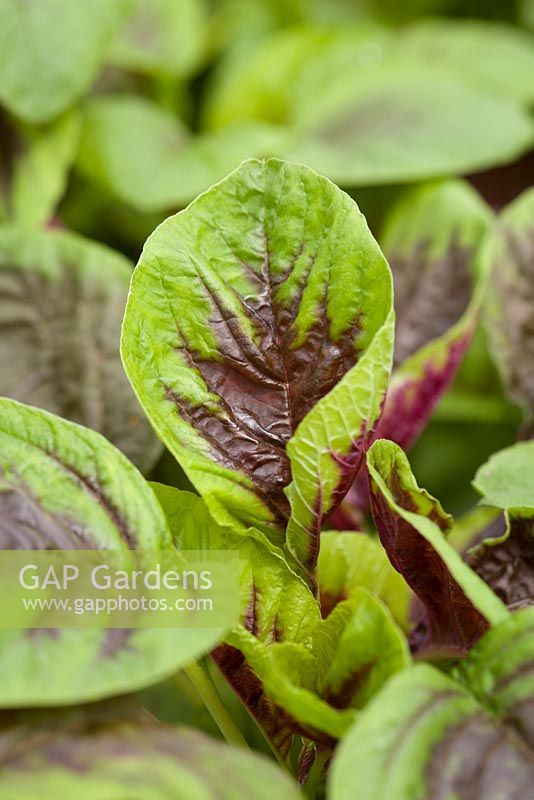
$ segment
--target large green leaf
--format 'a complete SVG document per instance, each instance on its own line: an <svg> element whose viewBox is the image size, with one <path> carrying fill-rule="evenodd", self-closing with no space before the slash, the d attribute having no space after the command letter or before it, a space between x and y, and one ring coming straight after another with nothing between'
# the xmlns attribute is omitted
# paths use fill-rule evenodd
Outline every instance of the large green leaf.
<svg viewBox="0 0 534 800"><path fill-rule="evenodd" d="M291 511L287 544L291 553L306 570L315 562L322 519L343 497L362 462L364 446L377 419L390 368L393 326L391 272L351 198L309 169L275 160L250 160L186 209L162 224L148 240L133 278L123 330L122 353L127 373L149 418L221 524L259 528L280 546L284 541L284 528Z"/></svg>
<svg viewBox="0 0 534 800"><path fill-rule="evenodd" d="M164 515L151 490L135 467L117 450L99 434L40 410L6 399L0 399L0 550L63 549L143 549L154 551L172 548L172 540ZM194 629L159 629L17 630L3 629L0 633L0 707L60 705L132 691L167 676L213 647L225 632L221 629L199 627Z"/></svg>
<svg viewBox="0 0 534 800"><path fill-rule="evenodd" d="M381 48L387 34L375 25L359 24L338 27L305 25L282 30L258 42L254 39L249 45L230 52L215 71L204 109L204 121L209 128L222 128L238 120L258 120L281 124L291 124L300 105L312 102L340 72L357 75L380 60Z"/></svg>
<svg viewBox="0 0 534 800"><path fill-rule="evenodd" d="M534 129L528 113L512 100L474 86L443 70L399 65L392 61L365 74L363 78L350 81L344 73L321 95L316 96L305 109L301 108L296 123L295 140L286 155L309 165L342 185L373 185L416 180L477 170L506 163L528 149L534 139Z"/></svg>
<svg viewBox="0 0 534 800"><path fill-rule="evenodd" d="M206 18L206 0L153 0L149 5L143 0L135 0L125 23L118 32L111 46L107 59L110 63L136 72L168 76L186 76L199 66L205 54L207 43L208 22Z"/></svg>
<svg viewBox="0 0 534 800"><path fill-rule="evenodd" d="M78 167L82 173L122 201L145 213L183 207L238 165L245 158L251 156L277 155L285 139L284 131L272 125L253 123L233 126L224 131L192 137L188 130L172 115L148 100L131 95L112 95L91 100L87 104Z"/></svg>
<svg viewBox="0 0 534 800"><path fill-rule="evenodd" d="M332 737L340 737L354 719L354 708L363 706L389 676L406 666L409 659L405 638L387 610L371 593L355 585L350 588L350 595L339 603L326 620L322 620L318 602L301 578L296 575L276 552L250 537L245 537L218 526L210 516L202 499L194 495L154 484L157 496L166 513L176 544L180 549L237 551L250 568L244 574L241 589L242 621L226 638L226 643L214 650L215 661L267 735L284 756L288 754L294 733L299 733L329 747Z"/></svg>
<svg viewBox="0 0 534 800"><path fill-rule="evenodd" d="M486 320L492 351L509 395L523 409L527 429L534 424L534 380L531 365L534 354L534 188L525 192L504 210L484 249L484 258L491 270L491 277Z"/></svg>
<svg viewBox="0 0 534 800"><path fill-rule="evenodd" d="M342 743L336 756L331 778L330 793L331 800L403 800L436 800L443 798L496 800L529 797L534 771L534 732L530 710L534 699L534 611L519 613L488 633L456 671L462 685L427 665L420 665L393 678L379 695L369 704Z"/></svg>
<svg viewBox="0 0 534 800"><path fill-rule="evenodd" d="M534 54L531 36L514 28L480 21L424 20L405 28L393 35L370 23L335 25L300 25L287 28L231 52L217 69L207 101L205 119L208 127L222 127L238 119L257 119L287 124L298 117L300 107L308 108L328 93L335 82L356 86L363 83L383 63L395 65L395 69L411 65L420 71L440 69L458 79L527 103L534 97L530 74L534 68ZM377 10L383 11L384 0L377 0Z"/></svg>
<svg viewBox="0 0 534 800"><path fill-rule="evenodd" d="M383 545L393 565L404 577L421 601L425 612L418 621L420 626L414 633L414 646L456 651L468 649L484 631L489 623L496 623L507 618L507 609L480 578L465 563L443 535L450 529L451 519L443 510L440 504L416 483L405 454L398 445L386 440L378 440L369 451L367 461L370 476L371 504L374 519Z"/></svg>
<svg viewBox="0 0 534 800"><path fill-rule="evenodd" d="M531 76L534 71L534 36L511 26L500 25L479 20L444 20L423 20L405 29L394 40L391 57L410 61L424 69L438 66L455 71L465 80L469 80L474 84L517 99L527 105L534 100L534 87Z"/></svg>
<svg viewBox="0 0 534 800"><path fill-rule="evenodd" d="M69 0L2 0L0 7L0 102L17 115L32 123L41 123L49 120L64 110L87 89L95 77L112 34L123 17L130 0L92 0L88 2L73 2Z"/></svg>
<svg viewBox="0 0 534 800"><path fill-rule="evenodd" d="M393 36L368 25L293 28L241 48L218 69L207 104L206 119L208 126L222 127L241 119L270 121L289 125L294 135L283 155L306 164L343 186L368 185L417 180L467 172L505 163L529 148L534 138L532 121L520 101L532 99L532 50L529 35L502 27L479 24L426 22Z"/></svg>
<svg viewBox="0 0 534 800"><path fill-rule="evenodd" d="M3 144L0 153L0 221L7 220L28 225L40 225L48 221L53 215L57 204L66 187L68 172L76 156L80 132L80 118L76 112L68 112L47 126L34 128L17 123L0 110L0 136Z"/></svg>
<svg viewBox="0 0 534 800"><path fill-rule="evenodd" d="M12 800L58 800L71 797L81 800L169 800L269 800L274 792L279 800L297 800L300 796L296 786L287 775L263 757L216 741L194 730L153 724L118 721L107 721L97 726L69 723L63 730L40 724L37 729L29 723L0 732L0 796Z"/></svg>
<svg viewBox="0 0 534 800"><path fill-rule="evenodd" d="M161 452L161 448L139 406L124 373L119 354L120 329L133 265L119 254L69 233L51 230L28 232L25 228L7 226L0 229L0 394L41 407L92 428L103 434L142 468L150 469Z"/></svg>

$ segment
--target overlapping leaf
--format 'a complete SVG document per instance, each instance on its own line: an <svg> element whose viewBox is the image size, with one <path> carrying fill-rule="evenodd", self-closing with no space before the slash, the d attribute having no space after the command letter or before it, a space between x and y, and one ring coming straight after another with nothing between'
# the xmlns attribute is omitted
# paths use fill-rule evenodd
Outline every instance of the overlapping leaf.
<svg viewBox="0 0 534 800"><path fill-rule="evenodd" d="M362 707L390 676L408 665L408 656L405 639L381 604L369 592L357 588L349 598L336 606L327 619L313 630L311 640L304 647L281 637L269 646L261 645L253 634L242 628L235 631L229 639L230 643L242 653L254 672L259 676L266 695L287 714L292 730L325 746L344 735L355 716L353 709Z"/></svg>
<svg viewBox="0 0 534 800"><path fill-rule="evenodd" d="M0 222L9 221L31 225L39 225L47 221L53 216L56 206L66 187L68 172L76 156L80 131L80 118L75 112L69 112L50 124L41 128L33 129L16 122L0 110Z"/></svg>
<svg viewBox="0 0 534 800"><path fill-rule="evenodd" d="M131 275L131 264L117 253L66 232L54 231L28 232L27 228L6 226L0 229L0 394L35 405L92 428L103 434L142 468L150 469L161 452L161 447L144 416L128 383L119 356L120 329Z"/></svg>
<svg viewBox="0 0 534 800"><path fill-rule="evenodd" d="M467 657L456 666L453 673L454 677L471 691L480 703L487 707L495 717L499 718L511 729L512 733L523 739L531 751L531 763L534 755L534 724L531 711L534 700L534 617L532 609L525 609L513 615L506 621L489 630Z"/></svg>
<svg viewBox="0 0 534 800"><path fill-rule="evenodd" d="M354 590L360 587L366 588L381 599L387 606L400 626L404 628L408 627L408 610L410 598L409 588L403 578L392 566L381 543L365 533L357 534L350 532L327 531L321 534L321 545L317 568L317 581L319 589L322 614L326 617L338 603L349 597Z"/></svg>
<svg viewBox="0 0 534 800"><path fill-rule="evenodd" d="M220 669L273 743L284 756L288 754L295 732L326 746L344 733L354 718L353 708L363 706L389 676L408 664L408 656L404 637L383 605L369 592L354 583L348 595L339 602L326 620L322 620L318 603L302 579L295 574L281 557L262 543L218 526L210 516L200 497L155 484L156 494L167 515L177 545L180 549L237 551L249 566L242 583L242 621L212 654Z"/></svg>
<svg viewBox="0 0 534 800"><path fill-rule="evenodd" d="M478 471L473 482L474 488L484 497L484 503L509 512L513 516L520 517L534 517L534 474L532 468L534 464L534 442L519 442L492 456Z"/></svg>
<svg viewBox="0 0 534 800"><path fill-rule="evenodd" d="M424 20L400 30L394 35L367 21L336 26L302 25L283 30L239 49L219 66L207 103L205 116L208 127L221 127L237 119L255 119L290 124L299 118L300 112L327 98L336 86L360 88L384 64L398 70L411 66L419 72L439 70L441 74L465 84L528 104L533 96L531 73L534 67L533 44L529 34L507 26L476 21ZM383 11L384 2L379 0L377 11Z"/></svg>
<svg viewBox="0 0 534 800"><path fill-rule="evenodd" d="M534 694L534 615L531 610L521 612L489 631L457 669L455 681L427 665L420 665L395 677L364 711L341 745L335 761L330 787L332 800L350 800L356 795L363 800L411 800L415 797L427 800L449 797L468 797L474 800L496 800L529 797L534 773L534 734L531 711Z"/></svg>
<svg viewBox="0 0 534 800"><path fill-rule="evenodd" d="M393 41L391 57L414 62L422 67L440 67L457 72L463 79L506 96L513 97L528 105L534 100L534 88L531 76L534 69L534 38L530 34L513 27L476 20L436 20L422 20L405 29Z"/></svg>
<svg viewBox="0 0 534 800"><path fill-rule="evenodd" d="M534 139L534 128L526 110L520 104L531 97L530 66L532 58L528 35L494 26L486 37L475 27L458 23L458 27L427 23L432 35L439 40L428 56L424 31L412 30L398 36L389 36L375 27L364 25L333 28L299 28L276 34L258 46L244 48L222 66L208 102L207 123L218 128L238 119L268 120L288 125L293 133L283 156L306 164L343 186L375 185L418 180L465 173L501 164L526 151ZM473 44L479 49L480 58L473 57Z"/></svg>
<svg viewBox="0 0 534 800"><path fill-rule="evenodd" d="M351 81L343 75L303 110L295 124L295 141L285 155L305 163L342 185L375 185L426 179L449 174L460 174L506 163L527 150L532 142L534 131L528 113L516 103L489 90L485 92L438 68L433 70L400 65L392 61L366 74L363 79Z"/></svg>
<svg viewBox="0 0 534 800"><path fill-rule="evenodd" d="M108 800L177 800L239 800L244 797L254 800L270 800L274 791L279 800L298 800L298 790L287 775L263 757L225 745L191 729L143 723L122 722L117 721L98 725L65 725L63 730L40 725L38 737L35 728L22 727L0 731L0 794L6 798L54 800L65 797L75 797L79 800L93 800L104 797Z"/></svg>
<svg viewBox="0 0 534 800"><path fill-rule="evenodd" d="M501 536L485 539L469 551L467 561L509 608L515 609L534 604L534 441L517 444L491 457L489 461L478 470L473 485L483 495L483 502L504 510L506 518L506 530Z"/></svg>
<svg viewBox="0 0 534 800"><path fill-rule="evenodd" d="M125 22L114 38L107 59L112 64L138 72L158 75L183 77L191 73L199 64L204 56L207 43L206 5L203 0L152 0L149 7L143 0L135 0L130 6L129 14Z"/></svg>
<svg viewBox="0 0 534 800"><path fill-rule="evenodd" d="M0 399L0 549L144 549L156 551L172 547L171 536L161 509L141 475L125 457L100 435L48 413L7 399ZM163 629L15 630L5 629L0 632L0 706L5 707L56 705L96 699L133 690L165 677L213 647L225 631L199 627L194 629L174 630Z"/></svg>
<svg viewBox="0 0 534 800"><path fill-rule="evenodd" d="M224 131L193 137L182 123L154 103L133 95L111 95L95 99L87 103L78 167L83 174L123 202L141 211L147 213L183 207L238 165L244 157L274 155L280 152L285 136L284 131L272 125L253 123L233 126Z"/></svg>
<svg viewBox="0 0 534 800"><path fill-rule="evenodd" d="M426 424L439 399L449 386L473 336L484 294L487 273L477 262L479 247L491 223L491 212L472 188L459 181L447 181L412 190L400 201L387 220L381 242L393 271L395 287L396 328L394 370L380 427L380 435L395 441L405 449L411 445Z"/></svg>
<svg viewBox="0 0 534 800"><path fill-rule="evenodd" d="M451 520L436 500L418 486L411 472L407 458L401 449L392 442L381 440L372 445L367 457L370 479L372 512L383 545L394 567L402 574L421 602L424 610L412 635L412 644L415 649L434 649L449 652L468 650L486 629L489 623L496 623L507 617L506 608L476 574L464 563L459 555L446 541L443 534L449 531Z"/></svg>
<svg viewBox="0 0 534 800"><path fill-rule="evenodd" d="M244 573L241 587L242 627L258 640L258 647L277 641L281 634L292 642L300 654L299 645L304 649L321 617L318 604L302 580L289 569L283 558L254 539L237 535L229 529L220 527L210 515L203 500L196 495L153 483L154 491L166 515L176 546L180 549L191 549L199 551L237 551L250 567ZM271 698L267 696L261 679L252 669L232 639L232 643L221 644L213 651L213 656L223 674L274 746L285 756L291 746L296 724L283 709L275 706Z"/></svg>
<svg viewBox="0 0 534 800"><path fill-rule="evenodd" d="M521 406L525 416L526 433L532 425L534 417L534 383L531 365L534 354L534 190L528 190L504 210L484 249L484 258L491 271L491 277L487 307L487 328L494 357L510 397Z"/></svg>
<svg viewBox="0 0 534 800"><path fill-rule="evenodd" d="M395 287L396 330L393 372L382 415L375 435L395 441L407 451L424 429L440 399L449 387L471 342L476 329L487 281L486 269L478 261L479 248L492 220L491 211L472 188L464 182L452 180L433 183L408 191L394 207L385 223L381 244L392 268ZM367 482L363 474L350 491L333 524L345 529L360 510L366 510L368 503Z"/></svg>
<svg viewBox="0 0 534 800"><path fill-rule="evenodd" d="M312 102L341 71L356 76L375 66L380 61L383 42L387 37L386 32L374 24L336 26L305 25L282 30L258 43L254 41L248 46L229 54L216 71L206 102L204 119L208 128L223 128L237 120L256 120L285 125L292 124L300 105Z"/></svg>
<svg viewBox="0 0 534 800"><path fill-rule="evenodd" d="M90 3L67 0L42 0L31 2L16 0L3 0L0 6L0 102L16 115L32 123L47 122L64 110L88 88L96 75L111 37L127 11L130 0L94 0Z"/></svg>
<svg viewBox="0 0 534 800"><path fill-rule="evenodd" d="M122 352L127 373L151 421L221 524L259 528L276 544L283 545L288 521L287 546L292 557L307 571L315 562L321 525L325 515L339 503L361 465L366 443L379 414L390 366L393 326L390 270L354 202L330 183L306 168L274 160L263 162L250 160L200 198L185 211L165 221L148 241L133 278L123 331Z"/></svg>

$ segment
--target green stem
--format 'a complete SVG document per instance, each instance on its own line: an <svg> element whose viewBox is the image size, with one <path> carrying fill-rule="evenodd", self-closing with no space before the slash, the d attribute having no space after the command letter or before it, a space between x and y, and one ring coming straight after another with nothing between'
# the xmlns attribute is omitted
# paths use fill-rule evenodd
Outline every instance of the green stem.
<svg viewBox="0 0 534 800"><path fill-rule="evenodd" d="M307 778L302 788L307 796L311 800L315 799L318 786L323 776L323 770L331 755L331 752L323 750L318 750L314 763L311 768Z"/></svg>
<svg viewBox="0 0 534 800"><path fill-rule="evenodd" d="M202 660L185 668L184 671L198 693L222 734L228 743L248 748L248 744L223 704L218 692L206 667Z"/></svg>

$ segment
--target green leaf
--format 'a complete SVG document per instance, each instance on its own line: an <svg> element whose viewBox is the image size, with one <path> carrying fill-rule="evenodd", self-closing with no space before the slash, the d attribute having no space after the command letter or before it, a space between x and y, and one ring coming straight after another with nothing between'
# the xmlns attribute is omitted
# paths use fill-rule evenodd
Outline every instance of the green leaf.
<svg viewBox="0 0 534 800"><path fill-rule="evenodd" d="M534 383L532 370L529 365L534 357L534 336L532 331L534 313L534 188L521 195L503 211L484 249L483 256L491 272L486 321L492 353L510 398L520 405L523 411L527 428L534 423Z"/></svg>
<svg viewBox="0 0 534 800"><path fill-rule="evenodd" d="M348 599L339 604L325 621L318 623L313 632L311 641L298 645L281 637L269 645L261 644L247 629L238 629L229 638L229 643L241 651L260 680L269 699L284 710L294 722L294 730L324 745L328 744L329 737L341 738L355 718L353 709L362 707L390 676L405 668L410 660L405 638L381 603L364 589L356 589Z"/></svg>
<svg viewBox="0 0 534 800"><path fill-rule="evenodd" d="M529 34L514 27L476 20L423 20L405 29L395 40L391 57L411 62L423 69L439 66L457 72L459 76L475 85L518 100L528 105L534 100L534 87L530 76L534 71L534 38Z"/></svg>
<svg viewBox="0 0 534 800"><path fill-rule="evenodd" d="M92 428L103 434L142 468L149 469L156 461L162 450L141 410L124 374L119 353L120 330L132 269L130 262L115 252L69 233L58 231L29 231L23 227L0 226L0 394L35 405Z"/></svg>
<svg viewBox="0 0 534 800"><path fill-rule="evenodd" d="M488 207L467 183L450 180L412 189L397 203L386 221L381 244L392 268L395 286L396 333L395 342L394 371L379 429L381 437L391 439L407 449L422 431L443 393L448 389L473 337L486 287L487 270L480 268L476 260L480 245L492 222L492 215Z"/></svg>
<svg viewBox="0 0 534 800"><path fill-rule="evenodd" d="M191 73L200 65L205 54L207 43L207 34L206 3L202 0L153 0L149 6L142 0L135 0L125 23L117 33L112 43L107 59L109 63L142 74L185 77Z"/></svg>
<svg viewBox="0 0 534 800"><path fill-rule="evenodd" d="M443 70L415 68L386 61L383 66L370 70L361 79L351 80L343 73L327 90L313 99L296 121L295 139L286 156L307 164L343 186L375 185L424 179L479 170L506 163L527 150L533 141L534 129L528 113L512 100L474 86Z"/></svg>
<svg viewBox="0 0 534 800"><path fill-rule="evenodd" d="M318 603L302 579L295 574L281 557L262 543L218 526L210 516L201 497L154 484L155 492L167 516L177 548L200 550L236 550L249 566L242 583L242 620L213 655L224 675L240 696L267 735L285 757L289 751L293 734L299 733L329 746L331 737L340 737L354 719L353 708L362 706L390 675L405 667L409 660L405 638L382 603L362 588L355 588L348 598L338 604L327 620L322 621Z"/></svg>
<svg viewBox="0 0 534 800"><path fill-rule="evenodd" d="M423 630L415 632L417 647L435 647L460 651L470 647L484 631L488 623L495 624L507 618L507 609L480 578L462 560L459 554L447 542L442 534L450 529L451 520L435 499L417 485L404 452L394 442L379 440L368 450L367 461L371 482L371 509L381 540L393 565L403 576L422 602L427 616L421 620Z"/></svg>
<svg viewBox="0 0 534 800"><path fill-rule="evenodd" d="M144 549L155 551L171 548L172 540L163 512L140 474L126 458L99 434L40 410L6 399L0 399L0 549ZM224 630L198 627L194 629L62 630L0 630L0 707L15 707L68 704L128 692L156 682L208 651L224 635Z"/></svg>
<svg viewBox="0 0 534 800"><path fill-rule="evenodd" d="M532 673L534 662L533 612L522 612L487 633L458 670L457 675L466 686L461 685L428 665L419 665L394 677L366 708L339 747L331 775L330 800L352 800L357 793L359 800L405 800L476 796L488 800L528 796L532 782L533 740L532 721L527 718L534 695Z"/></svg>
<svg viewBox="0 0 534 800"><path fill-rule="evenodd" d="M504 534L494 538L486 538L467 553L467 560L470 565L505 603L513 610L534 604L534 483L532 479L532 469L534 465L534 441L518 443L494 455L478 470L473 483L474 488L483 496L483 503L505 511L506 527Z"/></svg>
<svg viewBox="0 0 534 800"><path fill-rule="evenodd" d="M255 39L222 62L207 100L206 123L211 127L221 128L240 119L271 121L288 125L294 134L283 156L308 165L343 186L377 185L466 173L507 162L530 148L534 135L533 124L521 103L531 100L532 47L529 36L513 29L480 23L426 21L392 36L369 24L321 27L301 26L285 30L259 42Z"/></svg>
<svg viewBox="0 0 534 800"><path fill-rule="evenodd" d="M481 541L489 530L496 534L504 532L503 515L499 510L482 504L474 506L455 520L448 538L449 542L462 554Z"/></svg>
<svg viewBox="0 0 534 800"><path fill-rule="evenodd" d="M382 600L389 609L399 625L404 628L408 627L410 595L409 589L403 578L392 566L380 542L363 533L328 531L321 534L320 551L317 566L317 581L319 589L322 614L326 617L338 603L350 596L357 588L365 588Z"/></svg>
<svg viewBox="0 0 534 800"><path fill-rule="evenodd" d="M45 123L64 110L84 92L94 80L112 34L123 18L130 0L94 0L90 3L74 3L69 0L40 0L36 3L25 0L4 0L0 5L0 102L16 115L32 123Z"/></svg>
<svg viewBox="0 0 534 800"><path fill-rule="evenodd" d="M489 208L475 190L466 182L459 180L448 180L424 185L406 192L388 215L381 238L381 244L391 264L395 283L396 334L395 351L395 364L399 365L431 341L442 337L462 318L469 304L481 268L474 263L479 246L491 225L493 216Z"/></svg>
<svg viewBox="0 0 534 800"><path fill-rule="evenodd" d="M364 462L366 449L373 437L374 428L382 412L384 397L390 374L393 345L394 314L391 307L366 350L354 366L334 388L311 409L302 421L287 446L291 467L292 480L286 490L291 506L291 514L287 528L287 550L305 571L311 571L315 566L319 547L320 531L329 513L337 507L352 485ZM368 303L362 311L362 317L369 314L372 303L387 298L391 304L390 272L382 255L371 247L368 252L371 261L376 258L374 275L369 275ZM380 283L373 285L381 269ZM362 302L359 295L356 302ZM372 299L372 291L377 299Z"/></svg>
<svg viewBox="0 0 534 800"><path fill-rule="evenodd" d="M534 750L534 723L529 712L534 698L534 609L528 609L511 615L507 621L489 630L465 659L454 670L454 677L468 688L484 706L488 708L494 716L502 718L505 723Z"/></svg>
<svg viewBox="0 0 534 800"><path fill-rule="evenodd" d="M16 123L0 111L0 134L2 138L2 151L0 155L0 221L6 220L36 227L48 221L53 215L57 204L66 188L68 172L76 156L80 133L80 118L76 112L68 112L53 123L41 128L32 128Z"/></svg>
<svg viewBox="0 0 534 800"><path fill-rule="evenodd" d="M274 548L266 546L261 537L243 536L229 528L220 526L210 513L203 499L192 493L152 482L152 488L165 514L173 539L174 546L179 550L204 551L208 554L212 551L237 551L249 568L243 572L241 588L242 624L251 630L261 642L271 642L276 636L277 628L284 637L300 643L308 640L314 628L321 619L318 603L303 580L293 572L286 562Z"/></svg>
<svg viewBox="0 0 534 800"><path fill-rule="evenodd" d="M393 674L404 669L410 662L408 647L404 636L381 602L366 589L359 587L352 589L347 599L338 604L317 632L314 644L322 674L319 686L323 697L334 707L363 708L370 699Z"/></svg>
<svg viewBox="0 0 534 800"><path fill-rule="evenodd" d="M284 131L275 126L255 123L233 126L225 131L193 137L181 122L152 102L137 96L124 94L97 98L87 102L78 167L83 174L123 202L143 212L151 212L183 207L238 165L245 158L252 155L262 156L278 153L285 138Z"/></svg>
<svg viewBox="0 0 534 800"><path fill-rule="evenodd" d="M79 800L166 800L249 800L270 800L274 791L278 800L298 800L300 794L289 776L263 757L239 748L229 747L194 730L154 724L136 724L119 721L94 727L75 727L71 724L66 730L41 729L38 736L33 735L36 729L20 727L0 733L0 757L3 763L0 778L0 794L5 798L53 800L75 796ZM20 739L25 739L24 748L16 747Z"/></svg>
<svg viewBox="0 0 534 800"><path fill-rule="evenodd" d="M472 485L483 497L484 503L505 510L516 516L534 516L534 477L533 473L534 459L534 441L517 443L493 455L477 472Z"/></svg>
<svg viewBox="0 0 534 800"><path fill-rule="evenodd" d="M404 190L386 218L380 242L392 269L395 287L396 330L393 374L389 385L383 412L375 432L375 437L393 440L407 451L422 433L448 391L473 340L487 286L487 268L479 263L480 245L491 224L492 215L488 207L472 187L459 179L435 182ZM363 524L356 520L368 509L368 490L362 474L348 493L336 518L332 520L336 527L350 528L354 518L358 528ZM475 396L472 411L478 422L484 409L480 396ZM473 377L472 362L465 365L465 372ZM465 415L465 403L454 409Z"/></svg>
<svg viewBox="0 0 534 800"><path fill-rule="evenodd" d="M331 746L332 740L343 736L355 720L355 712L349 708L336 708L321 696L320 689L327 688L318 684L319 668L325 670L332 665L328 662L320 663L315 653L308 647L288 641L282 641L267 645L261 644L253 635L243 629L237 629L227 642L244 656L248 668L259 680L262 693L268 701L268 709L276 708L286 722L288 732L279 744L282 754L288 753L292 741L287 734L299 734L326 747ZM343 676L349 685L352 675L347 672ZM227 674L224 659L221 663L223 673ZM358 664L355 664L355 678L358 679ZM339 681L341 687L340 698L344 681L342 677ZM334 646L339 643L339 636L334 641Z"/></svg>
<svg viewBox="0 0 534 800"><path fill-rule="evenodd" d="M240 592L242 613L239 629L244 638L247 630L257 642L258 649L280 638L293 643L298 650L311 640L312 632L321 620L319 605L302 579L293 572L279 553L265 545L252 535L245 537L219 525L210 514L203 499L194 494L158 484L151 485L165 513L176 547L181 550L212 551L237 551L248 567L242 574ZM279 708L275 707L265 693L261 678L255 675L235 645L234 639L238 634L234 633L231 644L220 644L212 654L223 674L274 746L285 756L290 748L295 726Z"/></svg>
<svg viewBox="0 0 534 800"><path fill-rule="evenodd" d="M332 26L304 25L283 29L260 41L253 39L249 45L230 52L215 71L215 75L208 92L204 114L206 127L218 129L233 124L235 120L257 120L279 124L291 124L300 105L312 102L340 72L359 73L380 58L380 48L388 35L375 24L360 24L356 25Z"/></svg>
<svg viewBox="0 0 534 800"><path fill-rule="evenodd" d="M279 546L284 543L284 528L291 508L288 544L293 555L305 568L314 563L322 517L341 500L363 458L363 444L378 416L390 365L393 329L391 276L386 262L352 199L307 168L274 160L248 162L195 201L189 208L164 222L148 240L133 278L123 330L122 351L126 371L149 418L219 522L245 531L252 524Z"/></svg>

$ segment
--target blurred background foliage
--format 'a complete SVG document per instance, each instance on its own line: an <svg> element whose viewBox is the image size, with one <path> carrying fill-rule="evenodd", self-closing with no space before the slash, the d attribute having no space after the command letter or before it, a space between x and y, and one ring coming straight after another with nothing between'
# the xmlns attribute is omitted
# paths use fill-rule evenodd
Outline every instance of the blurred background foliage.
<svg viewBox="0 0 534 800"><path fill-rule="evenodd" d="M0 0L0 227L67 229L115 249L135 262L149 233L168 215L179 210L247 157L275 155L306 163L335 181L357 200L378 240L392 208L416 183L455 176L466 176L496 212L532 183L534 126L531 110L534 102L533 0L155 0ZM521 412L506 399L481 327L452 388L443 399L410 456L418 479L452 513L461 514L477 503L470 482L479 464L517 438ZM144 702L160 719L185 721L216 735L214 725L185 676L178 676L170 691L167 682L144 692ZM166 452L150 474L154 479L188 488L174 461ZM247 738L261 748L266 746L236 699L214 672L226 702L247 727ZM6 393L5 378L15 354L0 357L0 394Z"/></svg>
<svg viewBox="0 0 534 800"><path fill-rule="evenodd" d="M467 177L496 212L532 183L534 126L531 110L534 100L533 0L151 0L38 0L0 0L0 220L5 225L64 228L116 249L134 262L152 229L247 157L273 155L304 162L335 181L356 199L378 239L392 208L415 183L453 176ZM456 379L411 453L417 478L453 513L462 513L477 501L469 483L478 465L491 453L516 440L520 412L506 399L481 328ZM154 471L155 478L183 485L175 464L165 455Z"/></svg>

